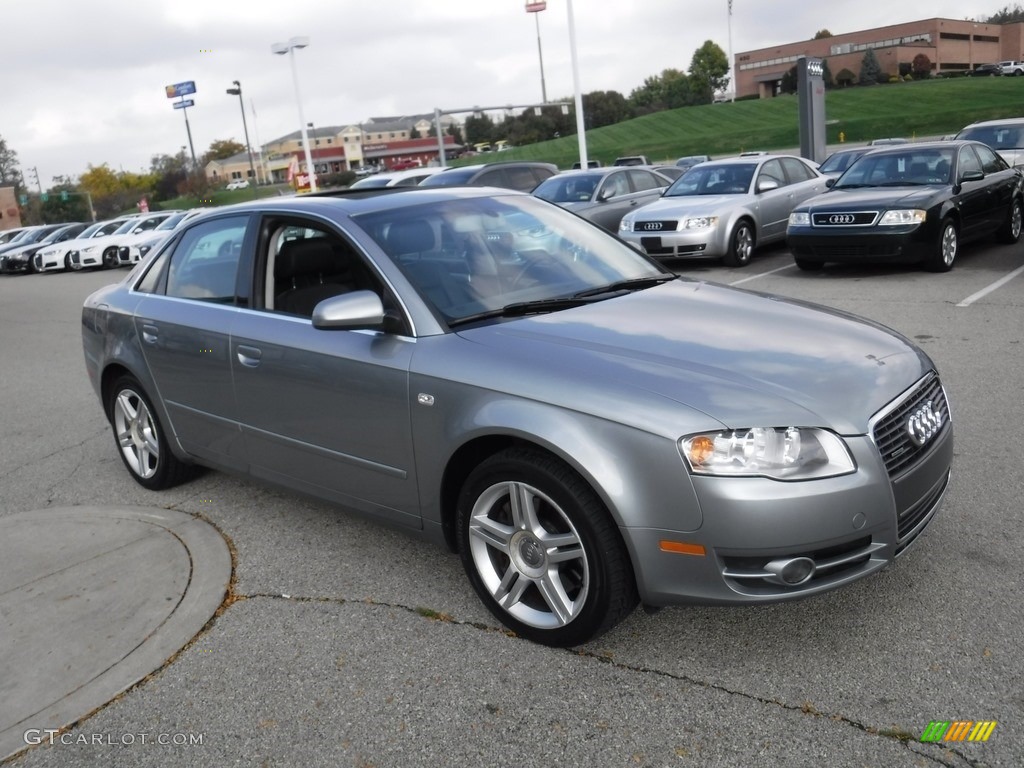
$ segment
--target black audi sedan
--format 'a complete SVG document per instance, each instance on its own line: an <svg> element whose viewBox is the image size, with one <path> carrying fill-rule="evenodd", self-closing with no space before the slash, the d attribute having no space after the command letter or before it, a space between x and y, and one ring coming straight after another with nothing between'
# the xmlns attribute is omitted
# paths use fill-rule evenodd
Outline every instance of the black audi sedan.
<svg viewBox="0 0 1024 768"><path fill-rule="evenodd" d="M859 158L827 191L796 207L789 217L786 240L799 268L807 270L821 269L826 262L882 262L921 263L929 271L944 272L952 269L962 243L994 235L1007 244L1019 241L1024 211L1024 176L1019 169L1011 168L995 151L980 142L958 140L897 145L878 149Z"/></svg>

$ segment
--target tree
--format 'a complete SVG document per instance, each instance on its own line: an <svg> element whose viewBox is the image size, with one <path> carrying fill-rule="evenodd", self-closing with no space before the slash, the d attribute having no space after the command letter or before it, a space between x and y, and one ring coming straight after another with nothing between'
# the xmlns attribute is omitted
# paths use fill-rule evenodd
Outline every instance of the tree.
<svg viewBox="0 0 1024 768"><path fill-rule="evenodd" d="M829 38L834 35L826 28L824 28L815 33L814 38L815 40Z"/></svg>
<svg viewBox="0 0 1024 768"><path fill-rule="evenodd" d="M913 78L918 80L922 79L926 79L931 76L932 63L928 56L923 53L919 53L913 59L911 65L912 74Z"/></svg>
<svg viewBox="0 0 1024 768"><path fill-rule="evenodd" d="M153 191L155 200L166 200L176 197L181 194L188 175L188 159L184 147L178 154L173 156L164 154L153 156L151 160L151 172L156 178Z"/></svg>
<svg viewBox="0 0 1024 768"><path fill-rule="evenodd" d="M582 95L583 108L587 129L602 127L624 121L632 117L632 110L628 101L623 95L615 91L595 91Z"/></svg>
<svg viewBox="0 0 1024 768"><path fill-rule="evenodd" d="M1015 4L1013 8L1007 5L999 11L985 20L985 23L996 24L1004 24L1024 21L1024 9L1019 4Z"/></svg>
<svg viewBox="0 0 1024 768"><path fill-rule="evenodd" d="M494 141L494 136L495 124L489 116L485 113L478 113L470 115L466 118L464 126L466 142L470 144L474 144Z"/></svg>
<svg viewBox="0 0 1024 768"><path fill-rule="evenodd" d="M859 83L862 85L874 84L879 83L884 75L873 49L868 48L862 60L859 78Z"/></svg>
<svg viewBox="0 0 1024 768"><path fill-rule="evenodd" d="M697 99L696 103L711 103L715 92L725 90L729 85L729 63L726 53L714 42L707 40L694 54L691 61L689 74L690 86Z"/></svg>
<svg viewBox="0 0 1024 768"><path fill-rule="evenodd" d="M24 182L19 166L17 154L13 149L8 148L6 140L0 135L0 186L14 186L16 195L24 186Z"/></svg>
<svg viewBox="0 0 1024 768"><path fill-rule="evenodd" d="M204 168L206 164L214 160L219 160L226 159L244 152L246 152L246 146L232 139L225 140L216 140L211 143L210 147L198 163Z"/></svg>
<svg viewBox="0 0 1024 768"><path fill-rule="evenodd" d="M156 178L154 174L143 175L129 172L114 173L107 165L89 166L87 171L79 177L79 186L90 193L98 216L105 218L135 208L142 197L151 195Z"/></svg>

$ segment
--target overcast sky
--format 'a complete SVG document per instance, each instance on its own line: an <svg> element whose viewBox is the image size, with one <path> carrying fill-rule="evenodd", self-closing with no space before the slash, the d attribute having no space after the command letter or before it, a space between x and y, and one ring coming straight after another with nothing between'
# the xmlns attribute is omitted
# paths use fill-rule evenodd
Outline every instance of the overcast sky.
<svg viewBox="0 0 1024 768"><path fill-rule="evenodd" d="M244 140L238 98L224 93L234 79L242 82L251 142L265 142L300 128L288 57L271 55L271 44L308 35L311 45L295 54L305 119L317 126L351 124L376 116L402 116L463 107L534 103L542 100L535 17L525 12L525 0L25 0L3 0L3 77L0 81L0 135L17 154L27 181L34 166L45 189L56 175L78 176L94 164L137 173L148 169L153 154L176 154L188 141L182 110L174 110L164 90L168 84L194 80L197 89L188 116L197 156L218 139ZM729 53L728 0L573 0L581 91L614 90L626 96L646 78L667 68L688 69L694 51L709 39ZM984 18L1008 4L1003 0L934 0L926 5L842 0L811 4L801 0L734 0L731 31L733 53L807 39L824 27L837 34L929 17ZM567 0L551 0L539 19L548 100L573 96Z"/></svg>

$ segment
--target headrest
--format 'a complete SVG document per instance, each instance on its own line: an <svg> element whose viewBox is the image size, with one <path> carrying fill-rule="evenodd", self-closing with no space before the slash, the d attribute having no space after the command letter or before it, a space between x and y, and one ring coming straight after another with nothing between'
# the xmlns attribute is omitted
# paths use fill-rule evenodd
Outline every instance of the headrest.
<svg viewBox="0 0 1024 768"><path fill-rule="evenodd" d="M275 260L274 269L275 279L286 280L299 275L331 273L338 266L337 258L331 243L325 237L287 241L283 244Z"/></svg>
<svg viewBox="0 0 1024 768"><path fill-rule="evenodd" d="M434 230L427 221L420 219L394 222L389 229L386 238L389 247L394 256L403 254L427 252L434 250L436 241Z"/></svg>

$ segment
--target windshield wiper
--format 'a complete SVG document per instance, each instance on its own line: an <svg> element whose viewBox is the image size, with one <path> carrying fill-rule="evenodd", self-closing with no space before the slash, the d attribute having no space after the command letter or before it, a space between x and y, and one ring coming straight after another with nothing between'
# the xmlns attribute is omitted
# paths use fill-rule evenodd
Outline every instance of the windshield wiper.
<svg viewBox="0 0 1024 768"><path fill-rule="evenodd" d="M534 314L541 314L573 308L603 300L611 297L603 295L599 297L561 297L522 302L510 303L500 308L453 319L448 322L449 327L453 327L493 318L504 317L516 317Z"/></svg>
<svg viewBox="0 0 1024 768"><path fill-rule="evenodd" d="M677 275L660 274L655 276L627 279L615 282L608 285L589 289L574 294L574 298L597 296L609 293L613 293L640 290L677 279Z"/></svg>

